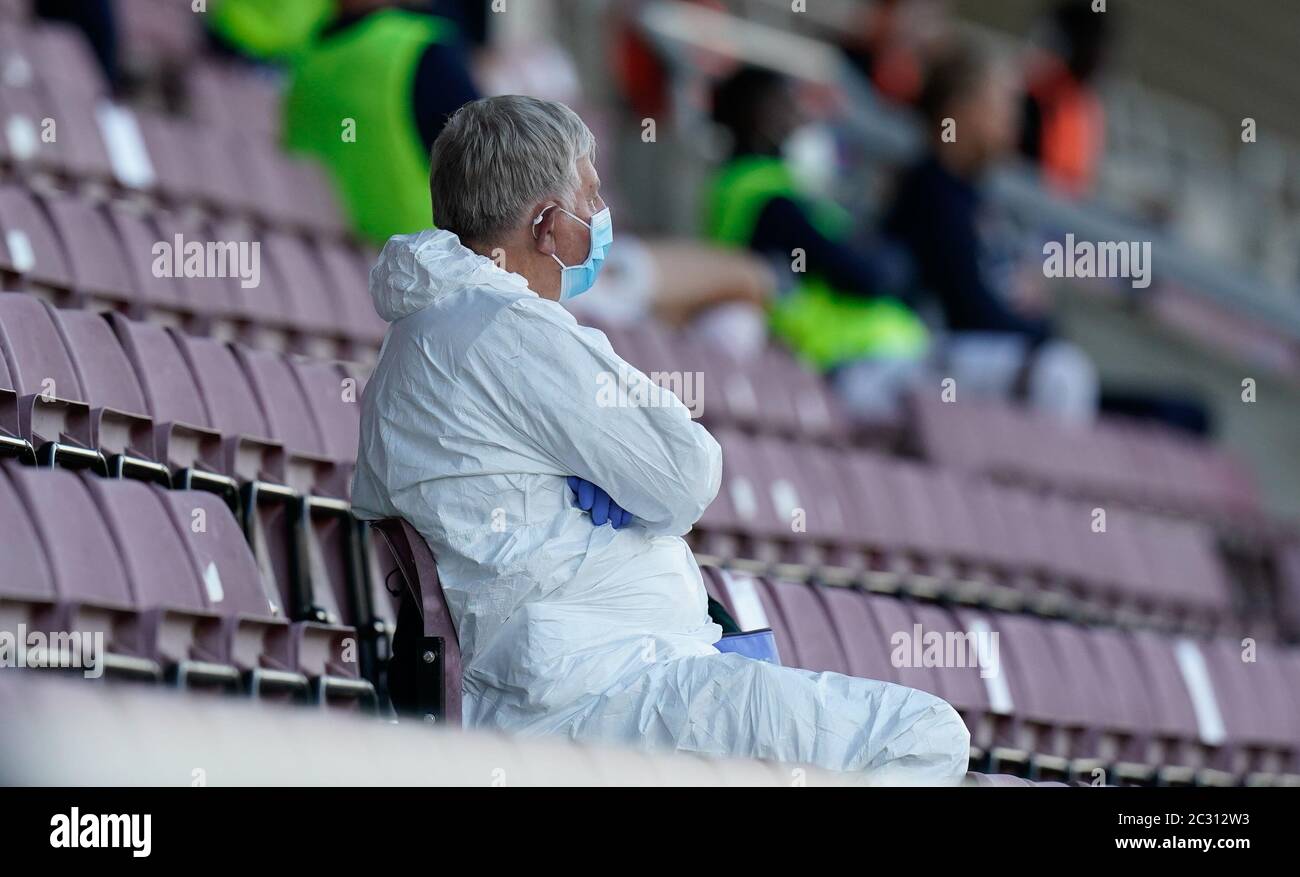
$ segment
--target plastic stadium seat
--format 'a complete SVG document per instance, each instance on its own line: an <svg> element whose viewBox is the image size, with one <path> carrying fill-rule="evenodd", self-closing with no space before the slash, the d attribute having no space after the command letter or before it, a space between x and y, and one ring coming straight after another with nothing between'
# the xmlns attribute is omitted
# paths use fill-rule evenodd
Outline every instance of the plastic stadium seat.
<svg viewBox="0 0 1300 877"><path fill-rule="evenodd" d="M1274 674L1280 648L1271 643L1253 643L1250 656L1238 640L1217 638L1198 643L1211 678L1216 699L1222 707L1225 730L1235 749L1228 763L1230 772L1255 779L1274 778L1286 772L1291 753L1300 740L1300 730L1290 715L1289 696L1284 682Z"/></svg>
<svg viewBox="0 0 1300 877"><path fill-rule="evenodd" d="M233 294L239 303L238 312L247 316L239 339L262 349L287 350L291 347L290 336L301 330L300 323L304 319L301 312L311 305L307 302L295 302L292 290L286 284L258 234L244 220L218 220L205 230L210 236L207 240L229 244L248 243L251 256L251 245L258 242L260 255L260 272L257 286L245 288L240 280L232 276L225 279L226 294Z"/></svg>
<svg viewBox="0 0 1300 877"><path fill-rule="evenodd" d="M758 436L751 441L752 462L755 467L754 479L770 513L772 522L779 525L770 535L782 545L780 555L783 560L804 567L789 574L805 577L807 565L820 563L823 554L817 545L816 535L810 531L809 517L825 513L833 513L834 499L829 499L823 509L822 500L805 478L803 454L798 446L787 440L770 436Z"/></svg>
<svg viewBox="0 0 1300 877"><path fill-rule="evenodd" d="M103 217L113 232L120 256L129 274L128 287L135 291L133 303L127 311L128 316L164 325L180 325L191 318L197 304L190 301L185 278L161 276L154 269L156 257L152 248L159 241L174 245L174 232L165 235L156 223L155 218L130 205L113 202L103 208Z"/></svg>
<svg viewBox="0 0 1300 877"><path fill-rule="evenodd" d="M220 614L211 610L210 601L223 595L220 577L213 571L204 576L195 564L174 525L159 489L136 481L82 477L113 540L129 581L133 603L139 617L137 649L159 663L170 678L183 685L198 682L227 686L239 684L239 672L229 663L230 642Z"/></svg>
<svg viewBox="0 0 1300 877"><path fill-rule="evenodd" d="M20 457L33 462L36 457L30 441L24 434L19 415L19 394L9 373L9 369L2 355L0 358L0 457Z"/></svg>
<svg viewBox="0 0 1300 877"><path fill-rule="evenodd" d="M878 623L874 608L886 603L899 604L896 597L867 593L844 587L828 587L821 590L827 613L843 649L848 673L859 677L891 682L898 682L898 671L893 667L890 656L891 648L889 640Z"/></svg>
<svg viewBox="0 0 1300 877"><path fill-rule="evenodd" d="M1156 712L1146 675L1137 665L1138 658L1128 633L1114 628L1089 629L1087 636L1092 657L1092 665L1106 686L1106 702L1110 708L1104 715L1105 733L1101 748L1122 779L1144 781L1151 778L1158 756L1153 746L1156 723Z"/></svg>
<svg viewBox="0 0 1300 877"><path fill-rule="evenodd" d="M201 178L207 174L193 174L193 153L187 152L190 138L182 129L182 123L156 111L139 108L135 110L135 118L155 177L154 186L158 194L170 201L179 202L199 199L203 190Z"/></svg>
<svg viewBox="0 0 1300 877"><path fill-rule="evenodd" d="M863 620L870 622L870 631L883 650L889 668L888 680L910 687L937 694L938 684L930 668L915 666L909 661L898 662L894 660L895 638L902 635L911 638L915 621L910 606L898 597L874 594L866 594L856 602L859 613L865 613ZM842 638L851 657L855 649L847 648L848 636ZM845 598L837 598L839 602L830 604L835 607L845 602Z"/></svg>
<svg viewBox="0 0 1300 877"><path fill-rule="evenodd" d="M11 464L0 464L0 553L5 559L0 565L0 631L16 634L20 625L32 630L57 629L54 611L57 601L52 573L39 537L18 494L6 474Z"/></svg>
<svg viewBox="0 0 1300 877"><path fill-rule="evenodd" d="M407 602L408 610L416 613L420 621L413 629L419 629L423 640L417 646L405 645L404 652L418 667L424 654L431 654L434 659L430 664L437 678L431 692L417 682L416 699L421 710L454 727L460 726L462 717L461 702L461 653L455 628L438 579L435 559L423 537L408 523L399 519L387 519L373 524L394 561L400 588L406 588L411 599Z"/></svg>
<svg viewBox="0 0 1300 877"><path fill-rule="evenodd" d="M764 564L774 564L794 560L792 543L806 541L806 533L795 533L795 510L802 508L806 516L808 509L803 506L790 475L795 464L784 444L751 437L737 431L728 429L715 431L714 436L722 447L725 461L720 491L726 491L746 556Z"/></svg>
<svg viewBox="0 0 1300 877"><path fill-rule="evenodd" d="M863 488L851 479L846 452L818 446L800 447L797 451L798 466L797 473L801 481L800 491L810 497L806 522L809 537L825 548L822 556L823 574L838 575L842 579L864 569L867 564L868 540L864 534L869 525L858 516L852 494Z"/></svg>
<svg viewBox="0 0 1300 877"><path fill-rule="evenodd" d="M45 302L30 295L0 294L0 352L6 360L8 375L17 399L17 434L31 442L46 459L63 455L89 463L95 463L90 412L76 368L64 345L52 315Z"/></svg>
<svg viewBox="0 0 1300 877"><path fill-rule="evenodd" d="M258 555L274 559L276 580L292 599L296 617L310 617L332 622L348 616L350 595L366 590L360 583L364 573L362 554L347 498L355 458L331 454L297 375L289 362L279 354L237 347L235 352L265 418L272 438L285 446L285 485L302 495L300 518L283 522L274 517L264 519L259 533L273 534L281 530L280 523L291 525L301 535L302 553L285 558L283 542L278 549L268 534L266 547L259 546ZM280 504L265 513L272 515L287 514L290 508Z"/></svg>
<svg viewBox="0 0 1300 877"><path fill-rule="evenodd" d="M31 55L38 67L39 78L47 91L57 97L68 97L87 102L106 96L109 91L108 84L88 42L82 32L74 26L60 22L44 21L30 31L33 47Z"/></svg>
<svg viewBox="0 0 1300 877"><path fill-rule="evenodd" d="M222 433L224 447L222 471L244 481L266 480L280 482L284 480L283 447L272 438L260 405L237 358L228 345L215 339L192 337L171 328L169 333L186 364L202 401L205 414L204 424Z"/></svg>
<svg viewBox="0 0 1300 877"><path fill-rule="evenodd" d="M51 308L49 312L70 355L81 383L83 399L90 407L90 444L111 457L109 469L115 472L148 469L151 477L166 480L166 468L157 464L153 425L138 381L124 352L106 319L93 311L59 310Z"/></svg>
<svg viewBox="0 0 1300 877"><path fill-rule="evenodd" d="M0 87L0 117L5 135L3 139L3 157L9 165L25 175L37 172L52 174L67 174L72 163L70 141L58 136L52 139L45 136L49 130L47 119L56 123L54 130L57 134L61 115L47 96L35 89Z"/></svg>
<svg viewBox="0 0 1300 877"><path fill-rule="evenodd" d="M975 495L977 491L974 481L960 473L941 467L932 467L928 473L928 492L938 525L947 544L946 553L950 556L955 576L963 581L982 588L992 583L991 569L993 553L989 546L989 537L977 512Z"/></svg>
<svg viewBox="0 0 1300 877"><path fill-rule="evenodd" d="M30 28L26 23L6 20L0 22L0 68L4 85L15 88L38 89L43 86L38 76L39 58L35 57L34 47Z"/></svg>
<svg viewBox="0 0 1300 877"><path fill-rule="evenodd" d="M3 235L3 248L0 269L21 278L22 288L57 302L69 299L74 284L72 272L64 256L64 249L46 215L28 191L13 185L2 185L0 189L0 231Z"/></svg>
<svg viewBox="0 0 1300 877"><path fill-rule="evenodd" d="M63 173L81 185L92 183L106 186L115 180L114 171L96 112L94 99L73 94L55 94L50 105L51 109L48 115L56 121L58 141L65 143L62 153Z"/></svg>
<svg viewBox="0 0 1300 877"><path fill-rule="evenodd" d="M1049 769L1061 775L1067 775L1072 752L1071 739L1082 732L1085 720L1080 705L1086 696L1072 685L1051 639L1047 622L1025 615L998 613L988 617L989 626L999 634L1000 663L1008 680L1022 735L1018 747L1032 752L1036 767Z"/></svg>
<svg viewBox="0 0 1300 877"><path fill-rule="evenodd" d="M231 276L191 277L165 279L173 288L167 299L177 301L182 311L180 324L189 327L198 333L230 340L246 333L257 312L252 298L261 290L243 288L239 279ZM182 247L192 242L236 242L249 238L237 230L235 238L222 238L205 222L168 211L155 211L149 217L149 227L156 230L156 240L168 243L174 255L178 236ZM153 258L150 245L149 264L141 267L152 272ZM178 323L173 319L167 319L169 326ZM136 240L128 245L138 246L142 241Z"/></svg>
<svg viewBox="0 0 1300 877"><path fill-rule="evenodd" d="M1152 728L1157 755L1154 760L1163 765L1162 773L1173 781L1192 782L1198 769L1209 767L1212 752L1222 741L1203 741L1196 711L1178 663L1174 644L1165 637L1151 631L1139 630L1130 635L1138 668L1145 676L1152 709Z"/></svg>
<svg viewBox="0 0 1300 877"><path fill-rule="evenodd" d="M892 482L891 494L895 503L895 512L902 522L902 538L900 547L908 554L917 572L944 582L952 580L957 568L952 557L953 546L944 530L940 507L931 491L932 469L925 465L903 460L892 460L878 472L878 477Z"/></svg>
<svg viewBox="0 0 1300 877"><path fill-rule="evenodd" d="M301 490L308 490L321 495L346 496L350 468L329 457L317 423L290 366L283 356L270 351L253 350L241 345L234 349L265 416L272 438L282 443L290 454L286 462L287 483Z"/></svg>
<svg viewBox="0 0 1300 877"><path fill-rule="evenodd" d="M162 672L143 647L138 634L140 621L134 605L126 575L109 534L84 484L72 473L60 470L46 470L9 464L2 468L32 522L48 560L58 601L53 626L44 632L102 632L104 639L104 666L108 670L155 678Z"/></svg>
<svg viewBox="0 0 1300 877"><path fill-rule="evenodd" d="M366 346L377 346L384 336L387 325L376 313L369 292L369 269L371 262L366 256L335 242L323 240L317 242L314 258L334 288L339 309L338 318L345 336L355 344ZM349 349L345 355L353 355Z"/></svg>
<svg viewBox="0 0 1300 877"><path fill-rule="evenodd" d="M811 585L781 581L768 582L769 594L778 606L789 628L789 637L794 645L795 659L786 658L784 663L815 671L848 672L848 665L834 628L828 616L819 589Z"/></svg>
<svg viewBox="0 0 1300 877"><path fill-rule="evenodd" d="M1170 593L1174 612L1210 630L1232 614L1232 590L1214 541L1215 537L1208 525L1148 515L1143 522L1146 550Z"/></svg>
<svg viewBox="0 0 1300 877"><path fill-rule="evenodd" d="M271 142L278 141L280 125L280 90L276 82L266 75L246 67L200 61L189 69L186 83L192 109L197 119L214 127L248 129Z"/></svg>
<svg viewBox="0 0 1300 877"><path fill-rule="evenodd" d="M152 324L135 322L115 313L109 319L139 382L148 410L154 421L156 454L173 472L185 473L180 482L187 487L195 479L216 489L226 491L232 501L238 486L226 471L221 434L210 425L201 394L181 353L166 329Z"/></svg>
<svg viewBox="0 0 1300 877"><path fill-rule="evenodd" d="M1047 622L1042 629L1064 682L1066 720L1075 729L1068 743L1071 772L1089 780L1094 769L1117 759L1120 753L1119 740L1134 733L1135 728L1124 720L1110 666L1094 658L1095 645L1087 629L1066 622Z"/></svg>
<svg viewBox="0 0 1300 877"><path fill-rule="evenodd" d="M49 96L35 89L0 87L0 116L6 136L4 158L15 167L25 172L38 172L56 175L76 185L93 182L102 184L112 180L112 165L99 127L93 100L71 95Z"/></svg>
<svg viewBox="0 0 1300 877"><path fill-rule="evenodd" d="M134 280L120 244L106 215L86 200L66 195L51 195L44 200L54 226L62 240L71 244L66 247L76 291L84 300L83 306L107 309L131 310L138 300Z"/></svg>
<svg viewBox="0 0 1300 877"><path fill-rule="evenodd" d="M208 128L208 137L225 143L232 153L247 194L247 210L271 226L285 231L303 230L338 236L345 234L342 216L328 179L318 164L311 160L285 154L271 140L241 127L225 130Z"/></svg>
<svg viewBox="0 0 1300 877"><path fill-rule="evenodd" d="M991 697L992 683L983 677L978 666L961 666L924 668L899 668L900 682L939 695L949 702L964 719L971 734L972 758L996 754L1000 761L1020 754L1007 746L1016 747L1014 719L1016 704L997 701ZM960 622L950 611L932 602L899 603L909 609L911 622L921 626L922 636L932 631L945 635L969 633L969 627ZM882 623L882 632L887 629L890 636L899 631L907 631L907 643L914 642L914 628L902 619L894 619L887 625ZM873 606L878 618L884 603ZM1005 661L1001 661L999 668L1005 679Z"/></svg>
<svg viewBox="0 0 1300 877"><path fill-rule="evenodd" d="M346 699L373 698L373 688L359 677L359 664L352 657L348 641L358 634L350 627L307 622L286 623L284 606L275 590L265 583L234 518L220 500L208 493L197 491L167 491L160 494L168 504L171 516L203 576L219 580L221 599L210 600L212 607L226 616L234 631L232 662L248 676L255 690L267 684L297 687L303 675L314 683L316 699L327 700L336 695Z"/></svg>
<svg viewBox="0 0 1300 877"><path fill-rule="evenodd" d="M251 212L252 197L249 193L255 183L247 178L233 155L233 147L220 133L181 119L171 118L158 113L138 111L137 120L150 162L154 169L159 191L165 198L174 203L201 205L220 212L243 214ZM202 168L203 173L196 173L196 168Z"/></svg>
<svg viewBox="0 0 1300 877"><path fill-rule="evenodd" d="M137 69L155 74L188 64L199 55L202 44L202 29L195 26L190 4L172 2L168 0L118 0L116 8L124 54Z"/></svg>
<svg viewBox="0 0 1300 877"><path fill-rule="evenodd" d="M348 229L340 203L335 194L332 182L323 168L314 159L297 157L292 155L281 155L277 172L283 184L293 196L289 203L292 210L292 222L306 231L336 238L348 236Z"/></svg>
<svg viewBox="0 0 1300 877"><path fill-rule="evenodd" d="M359 435L361 386L334 363L289 356L287 363L297 379L316 422L320 425L324 454L333 460L350 463L356 460Z"/></svg>
<svg viewBox="0 0 1300 877"><path fill-rule="evenodd" d="M319 263L300 239L292 235L270 231L260 236L262 260L262 283L275 282L287 303L290 322L297 332L308 337L299 351L319 357L330 357L340 349L333 340L345 333L340 321L343 315L332 294L333 288L321 271Z"/></svg>
<svg viewBox="0 0 1300 877"><path fill-rule="evenodd" d="M1273 553L1273 562L1276 573L1277 595L1277 613L1279 626L1283 632L1292 638L1300 638L1300 542L1291 537L1278 542Z"/></svg>

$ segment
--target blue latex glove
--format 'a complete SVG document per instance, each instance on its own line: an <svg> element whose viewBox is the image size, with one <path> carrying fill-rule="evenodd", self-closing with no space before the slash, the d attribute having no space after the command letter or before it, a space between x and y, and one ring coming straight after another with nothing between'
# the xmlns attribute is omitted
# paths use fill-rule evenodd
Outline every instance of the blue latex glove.
<svg viewBox="0 0 1300 877"><path fill-rule="evenodd" d="M605 491L592 483L574 476L569 476L566 481L575 494L574 506L590 513L593 526L600 526L608 522L616 531L633 521L633 516L615 503Z"/></svg>

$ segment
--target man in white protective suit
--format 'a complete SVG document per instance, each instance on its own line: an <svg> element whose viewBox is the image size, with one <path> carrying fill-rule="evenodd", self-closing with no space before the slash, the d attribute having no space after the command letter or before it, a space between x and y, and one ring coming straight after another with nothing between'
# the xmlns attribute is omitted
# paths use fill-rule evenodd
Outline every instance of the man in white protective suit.
<svg viewBox="0 0 1300 877"><path fill-rule="evenodd" d="M600 196L592 134L574 112L559 103L507 95L469 103L452 116L432 149L432 212L441 229L390 238L369 278L375 308L391 325L364 397L352 508L363 519L402 517L421 533L433 551L462 649L464 725L707 754L745 756L860 772L866 782L955 783L967 768L969 734L957 713L940 698L895 684L778 666L714 649L722 630L710 621L700 572L683 537L718 492L723 461L719 446L679 400L620 359L601 332L579 325L559 302L590 288L613 239L611 217Z"/></svg>

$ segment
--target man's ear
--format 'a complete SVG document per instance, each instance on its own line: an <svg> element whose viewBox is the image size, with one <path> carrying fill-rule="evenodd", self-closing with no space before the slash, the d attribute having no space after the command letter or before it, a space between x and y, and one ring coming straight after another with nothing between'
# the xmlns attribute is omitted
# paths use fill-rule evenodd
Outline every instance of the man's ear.
<svg viewBox="0 0 1300 877"><path fill-rule="evenodd" d="M535 249L543 255L550 256L554 254L556 248L553 230L558 212L557 205L552 202L537 205L532 215L542 217L532 227Z"/></svg>

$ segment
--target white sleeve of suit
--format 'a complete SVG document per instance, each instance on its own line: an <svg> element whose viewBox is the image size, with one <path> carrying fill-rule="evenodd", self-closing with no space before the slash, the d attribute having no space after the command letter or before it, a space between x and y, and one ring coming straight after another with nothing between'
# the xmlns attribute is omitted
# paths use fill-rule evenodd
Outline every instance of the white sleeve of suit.
<svg viewBox="0 0 1300 877"><path fill-rule="evenodd" d="M671 391L661 388L616 355L602 333L578 326L566 312L548 313L546 303L524 299L498 313L472 348L469 372L486 382L482 389L507 424L566 475L576 475L600 487L651 532L662 535L686 534L717 494L721 477L721 449L706 429L691 419L689 411Z"/></svg>

